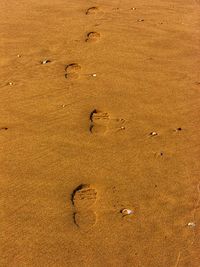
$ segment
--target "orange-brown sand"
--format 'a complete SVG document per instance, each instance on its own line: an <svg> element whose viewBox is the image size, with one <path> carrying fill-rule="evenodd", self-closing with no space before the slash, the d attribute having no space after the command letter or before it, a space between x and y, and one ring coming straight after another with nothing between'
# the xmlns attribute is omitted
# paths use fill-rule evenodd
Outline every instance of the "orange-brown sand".
<svg viewBox="0 0 200 267"><path fill-rule="evenodd" d="M0 151L1 161L0 186L0 267L79 267L200 267L200 226L199 125L199 106L200 78L199 74L200 52L200 1L190 0L134 0L87 1L79 0L31 0L27 1L1 0L0 6Z"/></svg>

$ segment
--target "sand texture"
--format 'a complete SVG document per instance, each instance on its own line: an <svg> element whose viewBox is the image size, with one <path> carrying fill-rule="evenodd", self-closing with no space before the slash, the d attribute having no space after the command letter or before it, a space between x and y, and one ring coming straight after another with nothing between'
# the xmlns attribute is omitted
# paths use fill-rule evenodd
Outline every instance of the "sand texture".
<svg viewBox="0 0 200 267"><path fill-rule="evenodd" d="M200 267L200 140L199 135L200 123L200 74L200 0L98 0L0 0L0 196L0 267L164 267Z"/></svg>

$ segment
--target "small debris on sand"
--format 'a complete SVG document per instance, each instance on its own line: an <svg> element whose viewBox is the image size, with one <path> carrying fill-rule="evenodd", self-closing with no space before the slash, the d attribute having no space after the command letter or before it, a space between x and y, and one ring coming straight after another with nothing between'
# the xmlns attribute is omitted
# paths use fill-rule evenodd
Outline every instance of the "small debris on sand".
<svg viewBox="0 0 200 267"><path fill-rule="evenodd" d="M133 214L133 211L130 209L125 209L127 208L123 209L120 211L123 217L129 215Z"/></svg>
<svg viewBox="0 0 200 267"><path fill-rule="evenodd" d="M157 136L158 134L158 133L154 131L150 133L150 136Z"/></svg>
<svg viewBox="0 0 200 267"><path fill-rule="evenodd" d="M190 222L186 225L192 228L196 226L195 222Z"/></svg>
<svg viewBox="0 0 200 267"><path fill-rule="evenodd" d="M41 61L41 64L46 64L52 62L49 60L45 60Z"/></svg>

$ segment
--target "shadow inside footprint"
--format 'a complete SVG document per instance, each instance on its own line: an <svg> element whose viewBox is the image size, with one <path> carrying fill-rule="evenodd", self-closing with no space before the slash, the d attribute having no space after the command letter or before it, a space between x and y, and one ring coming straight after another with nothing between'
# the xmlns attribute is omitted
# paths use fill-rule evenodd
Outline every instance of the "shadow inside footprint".
<svg viewBox="0 0 200 267"><path fill-rule="evenodd" d="M99 10L99 8L94 6L95 7L91 7L87 9L85 13L87 14L85 15L89 15L96 14Z"/></svg>
<svg viewBox="0 0 200 267"><path fill-rule="evenodd" d="M109 117L110 117L108 113L106 112L102 112L95 109L95 111L94 109L90 115L90 119L91 121L96 123L104 121L107 122L108 119L109 121Z"/></svg>

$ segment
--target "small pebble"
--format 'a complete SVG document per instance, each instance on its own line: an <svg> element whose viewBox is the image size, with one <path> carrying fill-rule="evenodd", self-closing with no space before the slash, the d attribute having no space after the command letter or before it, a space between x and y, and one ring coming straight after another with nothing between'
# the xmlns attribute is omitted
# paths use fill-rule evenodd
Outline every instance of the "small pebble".
<svg viewBox="0 0 200 267"><path fill-rule="evenodd" d="M139 19L136 21L141 22L145 21L143 20L145 19Z"/></svg>
<svg viewBox="0 0 200 267"><path fill-rule="evenodd" d="M8 85L13 85L13 82L9 82Z"/></svg>
<svg viewBox="0 0 200 267"><path fill-rule="evenodd" d="M156 132L152 132L151 131L150 136L157 136L159 134Z"/></svg>
<svg viewBox="0 0 200 267"><path fill-rule="evenodd" d="M17 57L20 58L22 56L18 54Z"/></svg>
<svg viewBox="0 0 200 267"><path fill-rule="evenodd" d="M123 216L125 216L133 214L133 211L129 209L123 209L119 212L121 212Z"/></svg>
<svg viewBox="0 0 200 267"><path fill-rule="evenodd" d="M44 60L40 63L42 64L46 64L52 62L49 60Z"/></svg>
<svg viewBox="0 0 200 267"><path fill-rule="evenodd" d="M136 10L136 8L131 8L131 10Z"/></svg>
<svg viewBox="0 0 200 267"><path fill-rule="evenodd" d="M190 222L186 225L190 227L195 227L197 225L193 222Z"/></svg>
<svg viewBox="0 0 200 267"><path fill-rule="evenodd" d="M98 75L95 73L90 76L96 77Z"/></svg>

